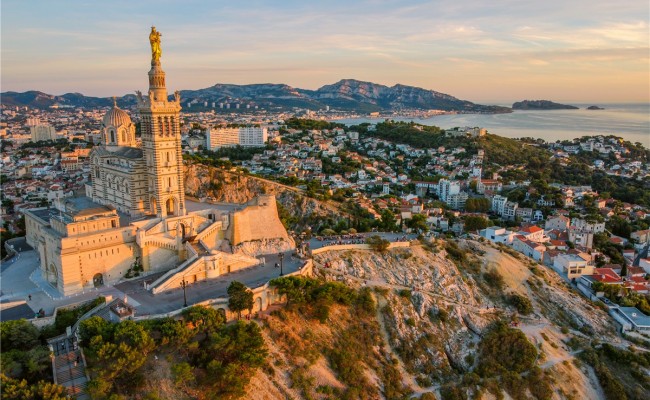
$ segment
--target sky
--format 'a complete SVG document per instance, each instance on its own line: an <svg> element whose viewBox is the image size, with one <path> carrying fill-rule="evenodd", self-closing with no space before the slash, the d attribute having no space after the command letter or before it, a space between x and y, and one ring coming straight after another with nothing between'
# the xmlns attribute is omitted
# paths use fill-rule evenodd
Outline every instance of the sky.
<svg viewBox="0 0 650 400"><path fill-rule="evenodd" d="M67 1L3 0L0 4L1 40L1 91L39 90L52 94L76 92L94 96L119 96L146 88L150 56L148 34L153 24L162 34L162 65L167 74L168 89L197 89L219 84L283 83L308 90L349 78L392 86L397 83L431 89L475 102L504 105L527 98L579 103L650 102L650 3L646 0L553 0L353 1L328 0L240 1L156 0Z"/></svg>

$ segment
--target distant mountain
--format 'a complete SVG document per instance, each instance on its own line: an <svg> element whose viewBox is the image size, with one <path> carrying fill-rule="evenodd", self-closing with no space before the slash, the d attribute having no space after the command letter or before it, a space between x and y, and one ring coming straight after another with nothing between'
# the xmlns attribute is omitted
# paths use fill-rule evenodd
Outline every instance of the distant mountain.
<svg viewBox="0 0 650 400"><path fill-rule="evenodd" d="M593 105L588 107L585 109L590 110L603 110L605 109L595 105Z"/></svg>
<svg viewBox="0 0 650 400"><path fill-rule="evenodd" d="M314 110L323 109L328 105L333 109L358 112L395 111L409 109L454 111L476 113L497 113L512 112L508 107L480 105L432 90L398 84L391 87L378 84L350 79L345 79L336 83L324 86L316 90L301 89L282 84L256 84L244 85L218 84L204 89L180 91L183 106L186 111L212 109L212 102L218 108L220 103L231 104L231 109L235 110L237 103L241 109L252 108L275 110L289 110L293 108L301 108ZM25 93L9 92L2 93L1 103L5 105L26 106L41 108L47 108L56 104L60 106L89 107L109 106L113 101L109 98L88 97L78 93L70 93L60 96L55 96L36 91L23 92ZM126 95L118 99L118 105L122 107L135 106L135 95Z"/></svg>
<svg viewBox="0 0 650 400"><path fill-rule="evenodd" d="M86 96L79 93L69 93L59 96L47 94L39 91L29 91L25 92L6 92L0 93L0 104L8 106L25 106L44 109L56 105L74 107L95 107L110 106L113 102L112 98L103 98ZM136 104L136 99L135 95L126 95L117 98L117 102L120 107L128 107Z"/></svg>
<svg viewBox="0 0 650 400"><path fill-rule="evenodd" d="M580 109L574 106L561 104L546 100L525 100L520 102L515 102L512 107L513 110L550 110L573 109Z"/></svg>

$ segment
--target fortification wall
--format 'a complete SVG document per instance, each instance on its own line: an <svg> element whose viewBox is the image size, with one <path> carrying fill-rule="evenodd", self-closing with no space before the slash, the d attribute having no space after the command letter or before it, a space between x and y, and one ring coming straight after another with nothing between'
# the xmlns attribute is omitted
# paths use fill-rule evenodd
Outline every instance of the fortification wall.
<svg viewBox="0 0 650 400"><path fill-rule="evenodd" d="M286 230L279 219L275 197L271 195L263 195L257 197L249 202L243 210L235 212L231 217L231 222L226 233L226 238L230 240L231 244L235 246L241 243L251 241L260 241L266 239L281 239L290 240Z"/></svg>

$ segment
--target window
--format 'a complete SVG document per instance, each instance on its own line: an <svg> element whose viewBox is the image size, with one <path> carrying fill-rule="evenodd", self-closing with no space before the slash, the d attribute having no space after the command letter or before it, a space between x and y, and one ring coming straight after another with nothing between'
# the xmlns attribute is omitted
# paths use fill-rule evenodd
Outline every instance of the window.
<svg viewBox="0 0 650 400"><path fill-rule="evenodd" d="M114 142L115 142L115 132L112 130L110 130L110 134L111 140L109 141Z"/></svg>

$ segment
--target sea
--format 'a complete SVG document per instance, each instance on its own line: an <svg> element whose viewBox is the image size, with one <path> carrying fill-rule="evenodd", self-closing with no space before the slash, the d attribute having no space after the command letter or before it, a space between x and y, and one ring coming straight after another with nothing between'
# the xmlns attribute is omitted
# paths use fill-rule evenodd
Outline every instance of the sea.
<svg viewBox="0 0 650 400"><path fill-rule="evenodd" d="M633 104L596 104L604 110L589 110L585 108L593 104L571 104L580 108L576 110L517 110L507 114L453 114L439 115L426 118L395 117L389 119L404 121L412 121L424 125L431 125L446 129L457 127L477 127L486 128L489 133L511 138L531 137L540 138L548 142L570 140L584 136L615 135L633 143L641 142L646 148L650 148L650 103L635 103ZM373 123L382 122L385 118L357 118L336 120L336 122L352 125L367 122Z"/></svg>

